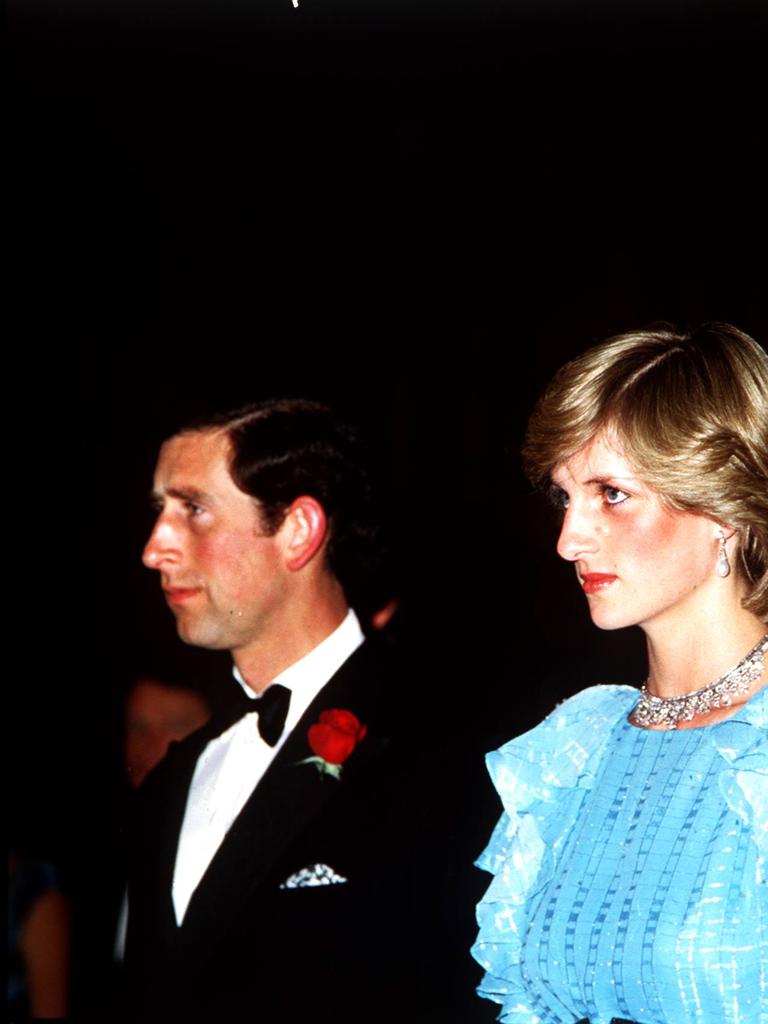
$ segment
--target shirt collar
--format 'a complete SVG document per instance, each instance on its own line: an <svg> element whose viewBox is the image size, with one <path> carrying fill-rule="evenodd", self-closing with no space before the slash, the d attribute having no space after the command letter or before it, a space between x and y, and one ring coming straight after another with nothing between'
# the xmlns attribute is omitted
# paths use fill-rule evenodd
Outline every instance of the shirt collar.
<svg viewBox="0 0 768 1024"><path fill-rule="evenodd" d="M364 640L364 636L356 613L350 608L340 625L309 652L273 679L269 685L278 682L295 693L301 690L311 690L313 695L328 681ZM233 665L233 675L248 697L253 697L253 692L247 685L236 665Z"/></svg>

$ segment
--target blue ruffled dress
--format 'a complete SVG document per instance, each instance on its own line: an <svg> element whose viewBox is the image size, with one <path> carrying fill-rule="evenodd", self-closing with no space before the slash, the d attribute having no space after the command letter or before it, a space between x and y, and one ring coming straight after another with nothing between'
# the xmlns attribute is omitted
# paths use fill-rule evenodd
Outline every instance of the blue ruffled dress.
<svg viewBox="0 0 768 1024"><path fill-rule="evenodd" d="M637 689L619 686L595 686L563 703L539 726L487 756L488 766L505 810L478 865L495 875L478 909L479 935L472 953L486 971L478 993L501 1004L499 1019L507 1024L571 1024L585 1017L595 1024L608 1024L613 1016L653 1024L768 1024L768 689L763 689L725 721L701 728L672 731L645 730L632 726L626 718L637 701Z"/></svg>

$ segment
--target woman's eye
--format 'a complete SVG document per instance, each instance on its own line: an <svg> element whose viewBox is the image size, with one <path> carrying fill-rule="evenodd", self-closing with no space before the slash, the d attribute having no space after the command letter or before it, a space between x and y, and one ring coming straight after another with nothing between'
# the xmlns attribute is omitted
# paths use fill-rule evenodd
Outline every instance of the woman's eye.
<svg viewBox="0 0 768 1024"><path fill-rule="evenodd" d="M570 501L568 494L560 488L552 486L549 492L549 496L552 503L556 509L561 510L568 509Z"/></svg>
<svg viewBox="0 0 768 1024"><path fill-rule="evenodd" d="M622 503L628 499L629 495L625 492L617 488L608 486L604 487L603 492L606 502L611 505L617 505Z"/></svg>

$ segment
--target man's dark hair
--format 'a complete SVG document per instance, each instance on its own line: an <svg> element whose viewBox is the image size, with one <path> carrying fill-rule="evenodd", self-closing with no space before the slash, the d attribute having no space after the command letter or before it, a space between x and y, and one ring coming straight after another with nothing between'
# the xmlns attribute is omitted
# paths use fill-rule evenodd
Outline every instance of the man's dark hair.
<svg viewBox="0 0 768 1024"><path fill-rule="evenodd" d="M357 431L323 404L299 399L280 399L261 402L191 423L182 430L183 434L213 430L226 430L232 446L230 473L238 488L259 501L264 531L271 536L279 529L292 502L302 495L312 496L322 505L329 522L330 534L326 552L327 565L342 585L352 605L360 591L366 591L381 562L380 527L370 474L368 451Z"/></svg>

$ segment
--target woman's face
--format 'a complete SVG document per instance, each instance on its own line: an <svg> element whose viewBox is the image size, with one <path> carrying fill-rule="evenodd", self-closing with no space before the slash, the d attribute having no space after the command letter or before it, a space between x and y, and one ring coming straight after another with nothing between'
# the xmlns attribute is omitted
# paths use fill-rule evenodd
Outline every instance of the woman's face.
<svg viewBox="0 0 768 1024"><path fill-rule="evenodd" d="M720 533L718 524L703 516L667 510L656 494L639 480L623 454L619 442L603 431L571 459L555 468L551 478L565 513L557 549L562 558L574 563L578 578L586 594L593 623L602 629L614 629L636 624L648 629L658 624L672 626L699 621L703 626L723 591L717 589L724 583L715 573Z"/></svg>

